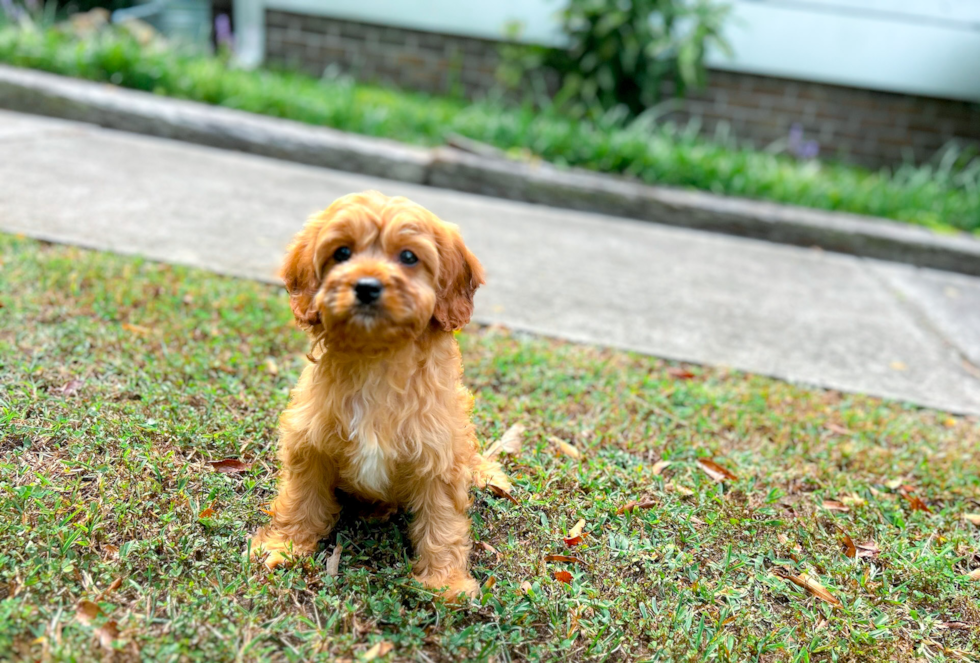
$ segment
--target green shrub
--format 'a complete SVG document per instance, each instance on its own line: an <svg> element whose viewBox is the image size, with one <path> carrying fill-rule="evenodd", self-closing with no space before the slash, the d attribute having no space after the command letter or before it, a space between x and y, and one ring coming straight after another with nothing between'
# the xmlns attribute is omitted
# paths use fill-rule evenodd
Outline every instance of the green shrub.
<svg viewBox="0 0 980 663"><path fill-rule="evenodd" d="M554 100L565 111L577 116L618 109L633 117L657 104L666 90L671 96L682 96L688 87L702 87L706 79L704 60L706 49L713 46L727 52L729 48L721 37L721 29L729 9L710 0L568 0L560 15L562 32L567 40L567 48L555 48L512 44L504 48L503 78L513 85L544 71L557 74L561 86Z"/></svg>
<svg viewBox="0 0 980 663"><path fill-rule="evenodd" d="M70 13L79 12L86 12L96 8L104 8L110 11L131 7L135 4L134 0L58 0L57 5Z"/></svg>
<svg viewBox="0 0 980 663"><path fill-rule="evenodd" d="M815 161L801 162L788 157L739 147L730 139L704 140L694 130L654 124L647 116L626 123L609 114L590 121L576 121L549 108L513 107L492 99L472 104L358 84L346 79L317 79L293 73L264 70L250 72L234 68L223 58L180 54L155 43L144 47L123 31L107 30L90 39L80 39L58 28L0 27L0 62L182 98L422 145L440 145L450 133L461 134L519 155L539 157L556 164L625 175L645 182L693 188L719 193L890 218L937 228L980 231L980 160L959 168L955 150L933 164L872 172L859 168Z"/></svg>

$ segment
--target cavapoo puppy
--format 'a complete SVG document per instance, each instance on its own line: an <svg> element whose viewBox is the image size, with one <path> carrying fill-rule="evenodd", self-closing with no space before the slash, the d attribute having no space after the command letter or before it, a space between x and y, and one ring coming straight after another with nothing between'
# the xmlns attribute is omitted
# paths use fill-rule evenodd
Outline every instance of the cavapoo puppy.
<svg viewBox="0 0 980 663"><path fill-rule="evenodd" d="M498 465L477 453L474 428L469 419L472 397L462 384L461 356L453 333L469 323L475 292L484 281L482 265L464 244L457 228L407 199L371 191L343 197L309 220L287 251L282 273L296 321L311 335L311 363L304 369L280 422L279 458L282 468L270 524L253 535L251 550L271 568L314 550L335 524L341 509L334 491L338 489L383 508L404 507L414 514L409 533L417 555L412 577L447 596L477 595L479 587L467 569L470 549L469 488L474 482L485 485L491 475L506 484Z"/></svg>

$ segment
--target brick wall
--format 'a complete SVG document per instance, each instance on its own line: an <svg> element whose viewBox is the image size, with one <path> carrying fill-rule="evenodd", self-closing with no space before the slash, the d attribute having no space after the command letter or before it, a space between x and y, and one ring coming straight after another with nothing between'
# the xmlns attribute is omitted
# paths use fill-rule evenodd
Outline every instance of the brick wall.
<svg viewBox="0 0 980 663"><path fill-rule="evenodd" d="M327 66L332 65L363 80L392 84L403 88L440 93L460 93L474 97L495 85L495 74L498 61L498 42L298 14L268 10L266 14L266 57L269 62L297 66L314 75L321 76Z"/></svg>
<svg viewBox="0 0 980 663"><path fill-rule="evenodd" d="M820 145L820 156L838 158L870 166L899 163L907 156L921 162L931 157L949 141L955 140L963 144L980 144L980 104L884 92L794 80L719 71L711 71L709 86L706 90L690 95L683 103L683 110L666 116L682 121L695 115L701 118L705 132L713 132L721 121L728 123L736 137L762 147L778 139L786 139L793 124L801 125L805 140L814 140Z"/></svg>
<svg viewBox="0 0 980 663"><path fill-rule="evenodd" d="M819 143L821 157L837 158L873 167L898 163L908 156L922 162L951 140L980 146L980 104L874 91L793 80L720 71L712 71L708 88L670 106L664 118L682 122L698 116L706 133L713 134L721 122L727 123L732 136L761 148L788 137L791 127L799 124L805 140ZM329 65L364 80L435 93L461 93L475 97L494 87L499 45L496 41L448 35L270 10L266 14L267 61L294 66L319 77Z"/></svg>

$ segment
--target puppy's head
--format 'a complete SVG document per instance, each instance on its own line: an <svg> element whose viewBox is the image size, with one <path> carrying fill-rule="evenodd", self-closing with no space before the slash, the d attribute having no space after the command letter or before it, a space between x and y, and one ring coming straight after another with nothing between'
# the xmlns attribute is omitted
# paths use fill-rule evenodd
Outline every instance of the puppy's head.
<svg viewBox="0 0 980 663"><path fill-rule="evenodd" d="M291 308L299 324L334 348L355 351L381 350L416 338L431 325L446 331L461 329L471 318L474 292L483 282L483 267L465 246L456 226L443 222L426 209L402 197L388 197L373 191L341 197L324 211L312 217L290 246L281 273L289 294Z"/></svg>

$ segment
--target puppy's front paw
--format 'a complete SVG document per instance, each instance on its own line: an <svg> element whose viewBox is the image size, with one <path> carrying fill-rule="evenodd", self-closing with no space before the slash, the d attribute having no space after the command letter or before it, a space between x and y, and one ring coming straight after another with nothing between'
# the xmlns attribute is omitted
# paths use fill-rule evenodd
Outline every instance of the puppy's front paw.
<svg viewBox="0 0 980 663"><path fill-rule="evenodd" d="M480 587L476 580L466 573L450 577L442 576L413 576L413 578L421 584L440 593L444 599L451 601L459 599L460 595L464 595L469 598L477 598L480 594Z"/></svg>
<svg viewBox="0 0 980 663"><path fill-rule="evenodd" d="M261 529L252 537L250 547L250 556L252 560L262 559L266 567L271 570L281 566L291 566L297 555L301 555L312 551L303 546L296 546L294 542L285 537L280 533L266 527Z"/></svg>
<svg viewBox="0 0 980 663"><path fill-rule="evenodd" d="M472 473L474 484L481 489L490 489L497 488L508 494L512 491L512 485L509 476L505 473L500 464L496 461L488 460L482 456L478 456L473 468Z"/></svg>

